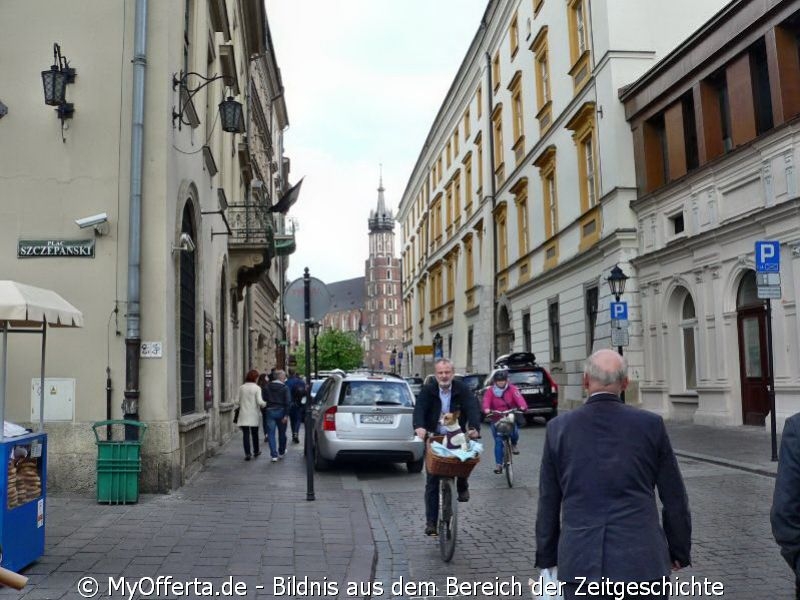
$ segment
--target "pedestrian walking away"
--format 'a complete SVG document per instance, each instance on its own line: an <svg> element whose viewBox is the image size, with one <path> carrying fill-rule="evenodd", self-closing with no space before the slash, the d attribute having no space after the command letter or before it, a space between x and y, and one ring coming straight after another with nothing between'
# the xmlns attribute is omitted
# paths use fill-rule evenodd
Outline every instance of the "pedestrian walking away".
<svg viewBox="0 0 800 600"><path fill-rule="evenodd" d="M261 373L257 379L257 383L261 390L261 396L264 403L261 409L263 430L264 434L264 442L268 443L267 419L266 402L268 398L267 393L267 386L269 382L268 377L266 373Z"/></svg>
<svg viewBox="0 0 800 600"><path fill-rule="evenodd" d="M786 420L782 435L777 474L770 517L773 536L780 547L782 555L795 575L795 598L800 600L800 412Z"/></svg>
<svg viewBox="0 0 800 600"><path fill-rule="evenodd" d="M508 373L504 370L498 370L493 377L493 384L485 391L482 401L483 412L488 415L492 411L506 411L518 408L523 411L527 409L527 403L517 388L508 381ZM496 422L501 418L500 414L489 417L491 424L491 429L495 442L495 467L494 472L498 474L502 473L503 467L503 437L497 433ZM509 435L511 440L513 453L518 454L519 427L515 424L513 430Z"/></svg>
<svg viewBox="0 0 800 600"><path fill-rule="evenodd" d="M269 445L272 462L276 462L285 455L287 443L286 430L291 399L289 389L286 385L286 373L282 370L275 370L276 379L268 384L266 389L267 439Z"/></svg>
<svg viewBox="0 0 800 600"><path fill-rule="evenodd" d="M556 567L566 599L577 598L579 582L654 582L691 563L691 521L686 490L662 417L624 404L619 397L628 384L627 364L624 358L611 349L596 351L587 359L582 381L589 395L584 406L550 420L547 426L540 472L538 512L536 523L536 566L542 569ZM655 593L650 595L624 596L628 598L667 598L668 594ZM662 519L660 524L655 494L656 487L662 504Z"/></svg>
<svg viewBox="0 0 800 600"><path fill-rule="evenodd" d="M260 408L266 406L261 394L261 389L257 383L259 375L258 370L250 370L246 375L244 383L239 387L234 406L235 411L238 411L237 423L242 431L244 452L246 461L251 460L251 456L258 457L261 453L259 447L259 432ZM252 441L252 455L251 452L251 439Z"/></svg>
<svg viewBox="0 0 800 600"><path fill-rule="evenodd" d="M462 382L453 379L454 373L452 362L448 359L440 358L435 363L435 381L424 387L420 393L414 408L413 422L416 435L425 440L427 433L444 435L447 431L441 423L442 416L447 413L459 413L459 424L472 440L479 437L480 425L480 413L476 398ZM425 535L437 535L436 525L439 509L439 477L426 473L425 496ZM463 502L469 501L469 488L467 478L457 478L458 501Z"/></svg>
<svg viewBox="0 0 800 600"><path fill-rule="evenodd" d="M292 436L292 443L299 443L299 430L304 418L305 411L303 401L306 395L306 383L297 373L295 369L289 369L289 377L286 384L290 391L291 401L289 412L289 417Z"/></svg>

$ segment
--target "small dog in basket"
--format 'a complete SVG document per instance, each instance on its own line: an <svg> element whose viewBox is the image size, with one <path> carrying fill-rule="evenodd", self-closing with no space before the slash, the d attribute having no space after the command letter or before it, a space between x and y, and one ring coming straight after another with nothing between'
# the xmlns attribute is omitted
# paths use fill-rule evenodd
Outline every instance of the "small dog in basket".
<svg viewBox="0 0 800 600"><path fill-rule="evenodd" d="M446 429L444 444L448 449L460 449L466 451L469 449L469 441L466 435L458 423L459 412L452 413L448 412L443 415L441 419L441 423Z"/></svg>

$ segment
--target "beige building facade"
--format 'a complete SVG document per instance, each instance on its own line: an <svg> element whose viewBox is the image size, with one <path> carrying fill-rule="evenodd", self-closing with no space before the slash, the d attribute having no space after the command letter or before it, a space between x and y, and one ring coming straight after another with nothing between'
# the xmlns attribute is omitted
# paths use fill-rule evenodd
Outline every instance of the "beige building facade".
<svg viewBox="0 0 800 600"><path fill-rule="evenodd" d="M295 245L285 217L289 164L283 149L282 132L288 125L283 89L263 3L257 0L182 0L177 2L85 0L79 10L56 10L46 0L4 2L0 30L0 45L9 82L0 98L8 113L0 118L0 160L3 176L0 228L0 270L5 278L55 290L84 312L84 329L49 335L45 427L50 437L48 474L50 489L91 490L94 486L96 455L91 423L108 418L136 417L149 426L143 440L142 491L166 491L181 486L232 433L232 400L245 370L268 354L279 355L275 341L282 337L280 295L287 258ZM10 349L6 419L25 425L32 423L31 382L37 371L37 350L30 341L14 339ZM45 106L41 71L67 64L76 70L74 81L66 86L66 100L75 112L61 120L65 107ZM244 111L230 133L223 130L218 104L227 97L240 103ZM75 220L104 214L103 224L81 228ZM92 248L91 256L75 256L69 247ZM36 257L27 256L35 247L56 248ZM64 61L54 58L54 41Z"/></svg>
<svg viewBox="0 0 800 600"><path fill-rule="evenodd" d="M633 382L627 402L638 403L643 364L640 301L631 261L637 256L637 221L629 204L637 197L632 139L617 90L636 79L723 5L721 1L689 2L554 0L492 0L426 139L397 211L402 230L404 349L413 371L422 372L430 363L430 347L437 333L443 341L442 351L461 372L488 372L498 356L513 351L532 351L561 386L560 400L570 405L582 401L581 374L585 357L594 349L612 346L609 304L612 299L606 280L615 264L630 276L624 298L629 308L629 339L623 350L630 361Z"/></svg>

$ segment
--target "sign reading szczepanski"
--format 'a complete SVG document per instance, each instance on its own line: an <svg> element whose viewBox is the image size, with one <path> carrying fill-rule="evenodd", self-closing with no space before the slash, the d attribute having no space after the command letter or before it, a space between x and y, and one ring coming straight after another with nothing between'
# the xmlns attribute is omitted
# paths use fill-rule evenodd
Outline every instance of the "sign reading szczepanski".
<svg viewBox="0 0 800 600"><path fill-rule="evenodd" d="M92 239L88 240L18 240L18 258L61 257L94 258L95 254L95 240Z"/></svg>

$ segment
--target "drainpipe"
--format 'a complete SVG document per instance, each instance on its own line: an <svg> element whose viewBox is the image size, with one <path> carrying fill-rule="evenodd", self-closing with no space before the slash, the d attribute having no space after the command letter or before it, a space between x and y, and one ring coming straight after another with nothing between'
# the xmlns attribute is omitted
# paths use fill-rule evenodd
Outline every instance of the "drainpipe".
<svg viewBox="0 0 800 600"><path fill-rule="evenodd" d="M126 345L126 374L124 398L122 408L125 419L139 420L139 351L141 338L140 329L140 296L141 214L145 77L147 26L147 0L136 0L135 11L132 106L130 189L129 224L127 318ZM126 427L125 439L138 439L138 427Z"/></svg>
<svg viewBox="0 0 800 600"><path fill-rule="evenodd" d="M486 59L487 83L487 94L488 106L486 114L488 129L488 148L490 171L488 175L489 179L491 206L492 238L492 278L491 282L492 306L490 325L490 347L488 368L491 372L497 352L496 325L497 301L496 295L497 285L498 252L497 231L495 216L496 203L495 156L492 115L493 109L493 89L491 59L488 50L485 55Z"/></svg>

